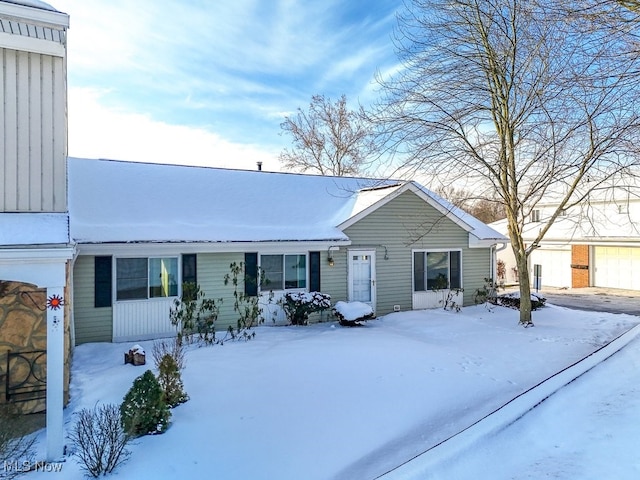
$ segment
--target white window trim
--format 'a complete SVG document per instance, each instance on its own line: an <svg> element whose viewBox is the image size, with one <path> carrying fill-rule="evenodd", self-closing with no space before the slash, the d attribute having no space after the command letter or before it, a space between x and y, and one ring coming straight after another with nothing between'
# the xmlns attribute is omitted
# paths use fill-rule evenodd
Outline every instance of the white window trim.
<svg viewBox="0 0 640 480"><path fill-rule="evenodd" d="M462 248L437 248L433 249L411 249L412 281L411 285L412 289L412 293L416 293L434 291L427 288L427 281L426 277L424 278L425 286L425 290L415 290L415 253L423 253L456 252L460 252L460 287L454 287L453 289L464 289L464 264ZM450 276L450 259L449 261L449 278ZM425 262L425 275L426 273L426 260Z"/></svg>
<svg viewBox="0 0 640 480"><path fill-rule="evenodd" d="M181 254L161 255L153 255L149 256L132 254L134 255L113 256L112 267L112 303L131 302L141 302L146 301L150 302L178 298L182 297L182 267ZM128 258L145 258L147 261L147 271L146 298L128 299L119 300L117 287L118 287L117 268L118 259L126 259ZM149 260L158 258L177 258L178 283L177 294L176 296L159 297L149 297L149 267Z"/></svg>
<svg viewBox="0 0 640 480"><path fill-rule="evenodd" d="M274 289L270 288L267 286L258 285L258 293L269 292L292 292L309 291L310 271L309 266L309 252L278 252L276 253L268 251L270 252L258 252L258 276L260 276L260 272L262 268L262 256L265 255L270 256L281 255L283 258L283 288L285 283L284 270L284 256L292 256L296 255L305 257L305 281L306 287Z"/></svg>

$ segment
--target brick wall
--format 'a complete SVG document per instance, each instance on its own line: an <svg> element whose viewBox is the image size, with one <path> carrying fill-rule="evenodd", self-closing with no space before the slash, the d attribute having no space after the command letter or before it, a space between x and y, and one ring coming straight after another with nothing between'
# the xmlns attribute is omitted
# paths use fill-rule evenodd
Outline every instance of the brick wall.
<svg viewBox="0 0 640 480"><path fill-rule="evenodd" d="M589 249L588 245L572 245L571 271L572 273L572 287L575 288L589 287Z"/></svg>

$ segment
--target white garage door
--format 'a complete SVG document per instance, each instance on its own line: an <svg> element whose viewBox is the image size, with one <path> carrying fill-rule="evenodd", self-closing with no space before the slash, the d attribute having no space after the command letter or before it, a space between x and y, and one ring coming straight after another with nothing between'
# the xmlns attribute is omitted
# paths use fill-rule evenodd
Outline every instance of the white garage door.
<svg viewBox="0 0 640 480"><path fill-rule="evenodd" d="M640 290L640 248L626 247L602 247L596 246L594 254L595 259L594 263L595 271L595 286L613 288Z"/></svg>
<svg viewBox="0 0 640 480"><path fill-rule="evenodd" d="M534 286L534 265L538 264L542 266L542 286L563 287L571 287L571 249L552 249L540 248L533 251L530 257L531 279L531 285Z"/></svg>

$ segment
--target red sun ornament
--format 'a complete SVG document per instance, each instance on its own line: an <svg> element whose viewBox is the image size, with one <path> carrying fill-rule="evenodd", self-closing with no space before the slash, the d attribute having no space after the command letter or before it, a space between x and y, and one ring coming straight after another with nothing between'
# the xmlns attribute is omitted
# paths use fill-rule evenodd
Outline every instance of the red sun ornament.
<svg viewBox="0 0 640 480"><path fill-rule="evenodd" d="M57 310L61 308L64 304L64 300L63 297L54 294L50 296L47 300L47 307L53 310Z"/></svg>

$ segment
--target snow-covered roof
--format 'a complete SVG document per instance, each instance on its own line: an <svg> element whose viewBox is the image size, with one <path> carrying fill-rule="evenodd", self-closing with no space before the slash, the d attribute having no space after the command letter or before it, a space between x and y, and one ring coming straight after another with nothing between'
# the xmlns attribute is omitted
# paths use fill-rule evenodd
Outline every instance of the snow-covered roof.
<svg viewBox="0 0 640 480"><path fill-rule="evenodd" d="M131 242L258 242L313 241L345 242L349 240L343 230L347 221L366 214L406 188L426 194L427 190L411 182L343 177L334 177L158 164L70 158L68 164L70 230L72 239L78 243ZM483 239L504 237L464 212L455 210L455 215L463 216L465 228L474 235ZM445 214L451 215L446 204L439 204L436 196L425 199L438 205Z"/></svg>
<svg viewBox="0 0 640 480"><path fill-rule="evenodd" d="M55 8L49 4L39 0L1 0L7 3L11 3L19 5L31 7L49 11L58 12Z"/></svg>
<svg viewBox="0 0 640 480"><path fill-rule="evenodd" d="M69 204L71 237L81 243L104 242L188 242L283 241L349 240L336 226L349 216L358 203L358 190L376 185L376 181L359 178L330 177L159 164L69 158Z"/></svg>
<svg viewBox="0 0 640 480"><path fill-rule="evenodd" d="M640 223L637 214L612 212L591 208L587 213L558 217L545 235L543 242L559 244L574 243L582 243L586 244L616 242L625 242L640 243ZM530 222L524 225L523 236L525 241L532 242L536 237L546 221L541 222ZM494 229L507 234L507 220L505 219L490 224Z"/></svg>
<svg viewBox="0 0 640 480"><path fill-rule="evenodd" d="M64 244L69 244L68 215L61 213L0 213L0 246L10 246Z"/></svg>

